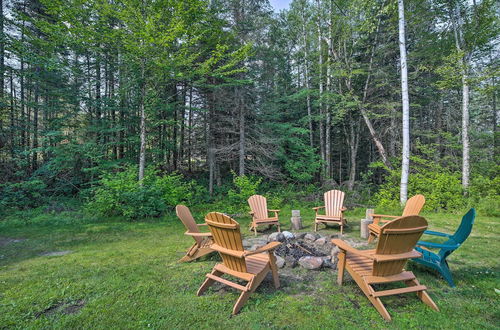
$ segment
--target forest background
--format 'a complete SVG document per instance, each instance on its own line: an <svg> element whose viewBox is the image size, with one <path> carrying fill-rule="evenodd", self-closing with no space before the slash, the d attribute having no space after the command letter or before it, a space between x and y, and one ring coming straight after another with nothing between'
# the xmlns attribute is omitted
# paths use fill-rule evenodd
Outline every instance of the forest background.
<svg viewBox="0 0 500 330"><path fill-rule="evenodd" d="M33 208L60 209L83 208L94 215L138 219L162 216L180 202L191 205L210 204L211 209L235 214L246 209L246 198L255 193L264 194L275 207L294 201L308 202L320 199L324 191L334 188L348 192L347 207L399 208L403 140L400 51L398 40L398 2L382 0L293 0L289 9L274 13L268 0L130 0L116 1L94 0L3 0L0 27L0 213ZM405 17L410 127L408 196L422 192L427 198L426 210L458 213L472 205L485 215L500 216L499 141L497 100L499 64L499 7L496 1L406 0Z"/></svg>

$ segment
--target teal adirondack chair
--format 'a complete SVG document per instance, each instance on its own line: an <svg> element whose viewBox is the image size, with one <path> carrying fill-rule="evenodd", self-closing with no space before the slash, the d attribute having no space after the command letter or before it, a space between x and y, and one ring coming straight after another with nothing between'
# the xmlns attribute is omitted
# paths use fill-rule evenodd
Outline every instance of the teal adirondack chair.
<svg viewBox="0 0 500 330"><path fill-rule="evenodd" d="M415 249L423 255L419 258L413 259L413 261L436 270L441 274L451 287L455 287L455 285L446 258L462 244L467 238L470 235L476 214L475 209L471 208L463 217L461 223L455 233L451 235L444 233L432 231L425 231L424 234L449 238L445 243L435 243L423 241L418 241L417 246ZM440 249L439 252L435 253L424 248Z"/></svg>

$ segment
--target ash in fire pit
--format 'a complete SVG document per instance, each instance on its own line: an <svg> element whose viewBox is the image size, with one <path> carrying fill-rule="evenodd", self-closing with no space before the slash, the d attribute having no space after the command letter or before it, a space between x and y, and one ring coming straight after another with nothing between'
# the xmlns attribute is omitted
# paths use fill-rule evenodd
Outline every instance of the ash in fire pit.
<svg viewBox="0 0 500 330"><path fill-rule="evenodd" d="M292 239L285 240L275 251L275 254L284 258L287 256L290 256L296 259L307 256L322 257L326 256L326 254L317 250L316 248L307 243L303 241Z"/></svg>
<svg viewBox="0 0 500 330"><path fill-rule="evenodd" d="M269 241L278 240L283 243L275 250L278 266L285 266L293 268L298 265L309 270L317 270L323 268L336 268L336 254L332 255L333 246L330 242L330 239L314 233L299 233L296 235L289 232L283 232L283 236L276 233L269 236Z"/></svg>

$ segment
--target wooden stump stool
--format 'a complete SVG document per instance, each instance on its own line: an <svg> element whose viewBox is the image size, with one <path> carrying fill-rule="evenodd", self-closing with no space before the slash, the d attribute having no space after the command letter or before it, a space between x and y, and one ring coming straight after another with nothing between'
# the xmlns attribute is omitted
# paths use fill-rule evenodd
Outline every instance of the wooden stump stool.
<svg viewBox="0 0 500 330"><path fill-rule="evenodd" d="M300 210L292 210L291 225L292 230L298 230L302 229L302 220L300 214Z"/></svg>

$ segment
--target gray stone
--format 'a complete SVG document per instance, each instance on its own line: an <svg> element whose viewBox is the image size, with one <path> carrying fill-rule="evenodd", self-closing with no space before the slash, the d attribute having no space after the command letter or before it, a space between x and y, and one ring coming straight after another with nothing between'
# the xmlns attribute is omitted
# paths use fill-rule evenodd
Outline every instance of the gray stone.
<svg viewBox="0 0 500 330"><path fill-rule="evenodd" d="M317 245L318 245L322 246L326 244L327 243L327 239L323 237L320 238L315 241L316 246Z"/></svg>
<svg viewBox="0 0 500 330"><path fill-rule="evenodd" d="M292 217L300 217L300 210L292 210Z"/></svg>
<svg viewBox="0 0 500 330"><path fill-rule="evenodd" d="M317 236L311 233L307 233L304 237L305 240L310 241L311 241L311 242L316 240L317 238Z"/></svg>
<svg viewBox="0 0 500 330"><path fill-rule="evenodd" d="M285 256L285 262L288 267L293 268L297 266L297 261L294 257L290 256Z"/></svg>
<svg viewBox="0 0 500 330"><path fill-rule="evenodd" d="M306 235L308 233L301 232L300 233L296 233L295 236L297 239L303 239Z"/></svg>
<svg viewBox="0 0 500 330"><path fill-rule="evenodd" d="M301 258L300 258L298 262L302 267L307 269L312 270L320 269L323 264L323 258L319 257L306 256Z"/></svg>
<svg viewBox="0 0 500 330"><path fill-rule="evenodd" d="M331 254L330 254L332 258L337 257L338 253L340 252L340 248L339 250L338 246L334 246L331 251Z"/></svg>
<svg viewBox="0 0 500 330"><path fill-rule="evenodd" d="M265 238L259 237L257 238L248 238L243 240L243 247L246 249L248 249L254 246L258 246L259 247L263 246L267 244L267 239Z"/></svg>
<svg viewBox="0 0 500 330"><path fill-rule="evenodd" d="M284 235L285 239L294 239L295 237L296 236L292 233L288 231L283 231L282 234Z"/></svg>
<svg viewBox="0 0 500 330"><path fill-rule="evenodd" d="M276 259L276 264L278 268L283 268L285 265L285 259L279 256L275 255Z"/></svg>
<svg viewBox="0 0 500 330"><path fill-rule="evenodd" d="M285 236L280 232L276 232L269 235L268 240L270 242L276 241L283 242L285 240Z"/></svg>
<svg viewBox="0 0 500 330"><path fill-rule="evenodd" d="M331 257L323 257L323 267L327 268L336 269L337 267L337 259L335 258L331 259Z"/></svg>

